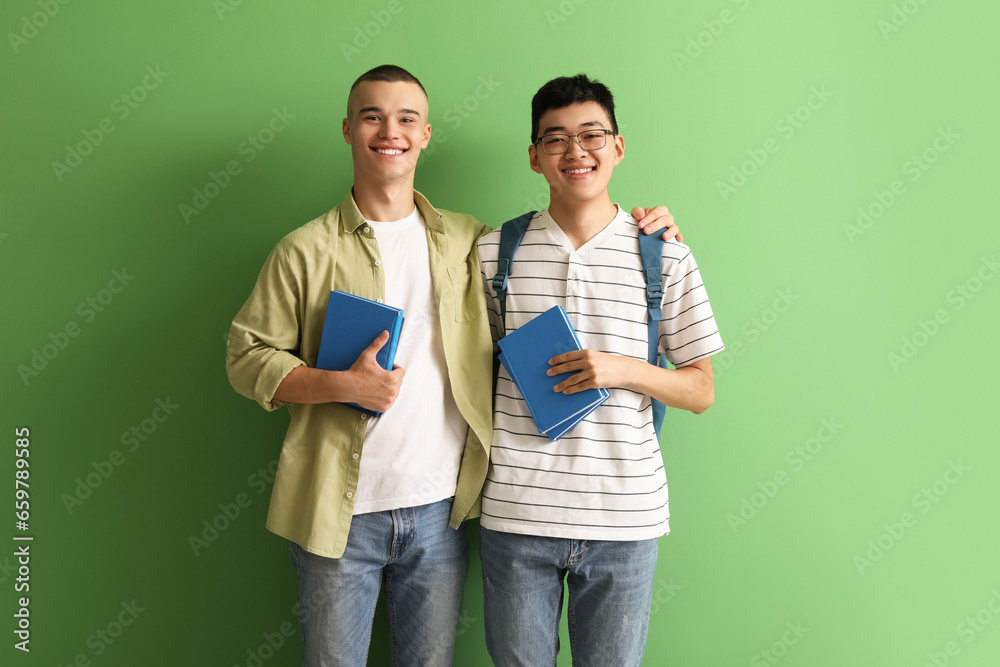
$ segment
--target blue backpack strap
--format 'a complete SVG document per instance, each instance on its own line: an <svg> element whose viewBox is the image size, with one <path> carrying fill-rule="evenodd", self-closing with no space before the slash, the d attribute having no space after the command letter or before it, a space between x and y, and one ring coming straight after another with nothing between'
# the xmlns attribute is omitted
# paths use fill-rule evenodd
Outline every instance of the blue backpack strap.
<svg viewBox="0 0 1000 667"><path fill-rule="evenodd" d="M506 302L508 279L511 274L513 258L531 220L535 215L537 211L532 211L507 221L500 228L500 237L498 257L498 269L492 281L493 288L499 302L501 322L506 330ZM495 403L497 381L500 365L499 357L494 353L493 366L493 397Z"/></svg>
<svg viewBox="0 0 1000 667"><path fill-rule="evenodd" d="M501 321L506 328L506 302L508 279L512 272L512 264L513 258L531 220L535 215L537 211L531 211L506 222L500 228L500 236L497 272L492 280L492 286L499 302Z"/></svg>
<svg viewBox="0 0 1000 667"><path fill-rule="evenodd" d="M639 232L639 243L643 274L646 284L646 302L648 314L648 360L650 364L666 367L666 358L658 353L659 324L662 318L663 281L662 270L662 249L664 242L659 234L649 235ZM665 413L665 405L652 398L654 428L658 438Z"/></svg>

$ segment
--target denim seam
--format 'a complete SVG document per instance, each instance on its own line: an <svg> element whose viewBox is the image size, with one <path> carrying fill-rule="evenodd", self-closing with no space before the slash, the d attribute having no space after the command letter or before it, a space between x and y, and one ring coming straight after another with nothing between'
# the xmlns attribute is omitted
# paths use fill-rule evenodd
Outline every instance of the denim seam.
<svg viewBox="0 0 1000 667"><path fill-rule="evenodd" d="M576 623L575 612L575 600L573 583L573 576L567 573L566 581L566 585L568 592L567 606L568 628L570 640L570 647L572 662L573 666L577 664L577 658L578 652L577 647L575 627Z"/></svg>
<svg viewBox="0 0 1000 667"><path fill-rule="evenodd" d="M390 627L390 636L391 664L393 667L398 664L398 644L396 640L396 624L395 603L393 594L392 579L392 565L390 564L384 570L384 576L386 591L386 599L387 613L389 617ZM369 636L369 647L371 639Z"/></svg>

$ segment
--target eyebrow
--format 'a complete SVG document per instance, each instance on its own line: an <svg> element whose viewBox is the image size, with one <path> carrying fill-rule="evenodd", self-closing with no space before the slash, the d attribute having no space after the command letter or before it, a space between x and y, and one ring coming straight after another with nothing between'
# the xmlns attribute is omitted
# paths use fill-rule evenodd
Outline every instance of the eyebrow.
<svg viewBox="0 0 1000 667"><path fill-rule="evenodd" d="M383 111L381 107L375 106L362 107L364 108L359 109L358 114L369 112L375 112L382 113ZM402 114L414 115L418 117L421 115L419 111L407 108L401 108L398 112Z"/></svg>
<svg viewBox="0 0 1000 667"><path fill-rule="evenodd" d="M563 126L549 126L539 134L544 135L554 132L563 133L568 133L567 129ZM581 123L580 128L596 127L594 126L603 128L603 124L598 121L588 121L590 122Z"/></svg>

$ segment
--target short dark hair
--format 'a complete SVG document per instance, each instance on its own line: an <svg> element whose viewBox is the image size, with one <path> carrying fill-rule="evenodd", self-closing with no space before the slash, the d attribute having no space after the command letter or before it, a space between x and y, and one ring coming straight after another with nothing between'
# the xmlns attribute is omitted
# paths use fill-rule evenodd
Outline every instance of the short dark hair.
<svg viewBox="0 0 1000 667"><path fill-rule="evenodd" d="M348 116L350 116L350 96L361 83L371 81L414 83L419 86L426 98L427 93L420 81L406 69L395 65L385 64L371 69L357 78L350 88L348 99Z"/></svg>
<svg viewBox="0 0 1000 667"><path fill-rule="evenodd" d="M558 77L547 82L537 91L532 100L532 121L531 140L533 144L538 137L540 119L547 110L564 108L573 104L592 101L598 103L607 114L611 122L611 130L617 135L618 127L615 115L613 95L607 86L582 74L571 77Z"/></svg>

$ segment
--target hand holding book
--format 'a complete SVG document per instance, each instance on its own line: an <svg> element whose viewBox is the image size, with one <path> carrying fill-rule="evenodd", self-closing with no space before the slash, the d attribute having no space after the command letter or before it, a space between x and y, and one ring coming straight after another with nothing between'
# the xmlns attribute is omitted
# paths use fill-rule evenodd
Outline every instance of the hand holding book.
<svg viewBox="0 0 1000 667"><path fill-rule="evenodd" d="M553 387L555 391L567 394L571 394L595 388L612 388L616 387L631 388L634 380L637 360L630 358L589 349L582 349L559 355L549 360L551 367L547 372L550 377L566 373L573 373L573 375Z"/></svg>
<svg viewBox="0 0 1000 667"><path fill-rule="evenodd" d="M581 346L562 306L555 306L507 335L498 342L501 351L499 359L523 397L540 433L556 441L610 397L610 393L604 388L576 388L572 391L555 392L553 388L571 380L552 372L551 361L581 352ZM579 384L578 379L570 385Z"/></svg>
<svg viewBox="0 0 1000 667"><path fill-rule="evenodd" d="M399 393L405 372L403 368L394 364L392 370L386 370L378 363L377 356L379 352L389 340L389 331L382 331L362 353L347 372L351 374L351 382L354 395L353 402L371 411L382 412L392 406Z"/></svg>
<svg viewBox="0 0 1000 667"><path fill-rule="evenodd" d="M393 404L399 392L404 373L393 361L403 322L403 310L335 289L330 295L316 366L319 370L346 371L353 381L351 388L355 400L343 401L348 406L376 417Z"/></svg>

